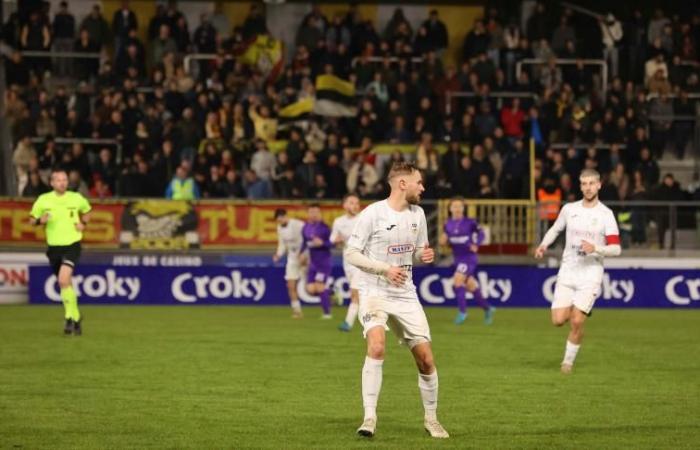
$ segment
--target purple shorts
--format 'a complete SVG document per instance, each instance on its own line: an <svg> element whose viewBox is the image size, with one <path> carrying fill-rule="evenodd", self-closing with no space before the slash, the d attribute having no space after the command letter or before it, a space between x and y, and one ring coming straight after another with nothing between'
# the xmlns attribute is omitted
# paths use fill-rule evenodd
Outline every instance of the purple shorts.
<svg viewBox="0 0 700 450"><path fill-rule="evenodd" d="M307 276L307 283L326 283L330 276L331 272L331 266L322 266L310 264L308 269Z"/></svg>
<svg viewBox="0 0 700 450"><path fill-rule="evenodd" d="M459 273L465 275L467 278L471 276L476 276L477 262L477 258L472 258L468 259L463 259L455 260L453 266L455 273Z"/></svg>

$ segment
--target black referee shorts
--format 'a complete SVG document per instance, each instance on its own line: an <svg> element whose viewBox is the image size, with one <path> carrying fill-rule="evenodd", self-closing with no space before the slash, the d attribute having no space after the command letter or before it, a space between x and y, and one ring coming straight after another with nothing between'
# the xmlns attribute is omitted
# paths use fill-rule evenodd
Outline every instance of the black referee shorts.
<svg viewBox="0 0 700 450"><path fill-rule="evenodd" d="M81 246L80 242L76 242L66 246L49 246L46 254L49 260L50 265L54 274L57 276L62 265L66 265L75 268L79 261L81 254Z"/></svg>

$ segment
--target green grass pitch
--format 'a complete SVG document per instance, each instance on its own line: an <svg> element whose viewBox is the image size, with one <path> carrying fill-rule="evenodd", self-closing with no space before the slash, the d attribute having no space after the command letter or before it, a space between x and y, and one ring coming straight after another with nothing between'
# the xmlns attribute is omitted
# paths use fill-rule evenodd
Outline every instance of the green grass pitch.
<svg viewBox="0 0 700 450"><path fill-rule="evenodd" d="M422 410L414 367L408 351L389 338L376 437L369 442L354 434L361 421L360 371L364 356L364 342L357 327L348 335L334 329L345 310L335 309L336 321L320 321L317 308L306 308L304 321L290 320L288 308L207 307L82 307L85 318L83 337L63 337L61 307L0 307L0 448L275 448L372 448L379 449L456 448L493 449L500 448L671 449L700 447L700 310L597 310L587 325L587 334L573 374L565 377L557 371L564 347L566 330L550 327L548 310L500 309L492 328L481 324L482 312L473 308L466 326L453 326L453 309L428 309L440 379L439 418L452 437L447 441L432 441L422 429Z"/></svg>

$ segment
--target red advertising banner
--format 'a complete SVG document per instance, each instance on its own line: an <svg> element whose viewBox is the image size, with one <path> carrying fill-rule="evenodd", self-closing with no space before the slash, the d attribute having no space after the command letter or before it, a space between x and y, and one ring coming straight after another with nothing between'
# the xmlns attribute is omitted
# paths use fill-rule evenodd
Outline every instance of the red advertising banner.
<svg viewBox="0 0 700 450"><path fill-rule="evenodd" d="M42 227L37 227L29 223L29 214L32 204L32 200L0 200L0 245L18 247L45 247L45 234ZM84 234L83 243L91 247L104 248L117 248L121 229L121 219L124 208L124 204L120 202L110 202L100 203L92 202L91 223Z"/></svg>
<svg viewBox="0 0 700 450"><path fill-rule="evenodd" d="M201 247L207 249L239 247L248 248L263 246L273 246L277 244L276 222L274 218L274 211L278 208L283 208L287 210L289 216L305 219L307 205L300 202L267 202L259 204L221 203L200 202L195 207L198 218L198 230L201 241ZM345 213L339 203L321 204L323 220L330 226L335 218Z"/></svg>
<svg viewBox="0 0 700 450"><path fill-rule="evenodd" d="M84 235L83 244L89 248L130 248L136 250L146 250L161 249L174 250L190 248L221 249L268 247L276 245L277 239L274 211L278 208L285 208L290 216L305 219L307 204L301 202L269 201L252 203L239 201L222 201L180 202L158 199L139 201L91 201L93 207L90 223ZM0 246L25 247L45 247L45 235L43 229L28 223L32 200L16 199L0 199ZM339 201L321 205L324 221L330 225L335 218L344 213Z"/></svg>

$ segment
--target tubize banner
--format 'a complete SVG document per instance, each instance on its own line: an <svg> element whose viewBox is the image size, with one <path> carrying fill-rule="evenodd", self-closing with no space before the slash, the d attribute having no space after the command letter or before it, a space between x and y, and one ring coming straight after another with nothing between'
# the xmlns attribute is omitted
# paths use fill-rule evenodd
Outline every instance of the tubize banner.
<svg viewBox="0 0 700 450"><path fill-rule="evenodd" d="M85 265L79 266L74 277L74 286L83 304L184 305L284 305L289 303L283 267L248 267L230 268L218 266L186 267L143 267ZM606 271L596 307L700 308L700 270L613 269ZM525 266L483 266L476 274L483 296L498 307L548 307L552 301L556 278L556 270ZM421 302L426 305L451 306L456 305L450 268L416 267L413 274ZM60 298L56 278L47 266L30 266L29 301L35 304L60 303ZM349 287L341 267L335 267L329 283L335 292L346 301L349 297ZM299 286L300 299L307 304L318 304L320 299L307 295L303 281Z"/></svg>

